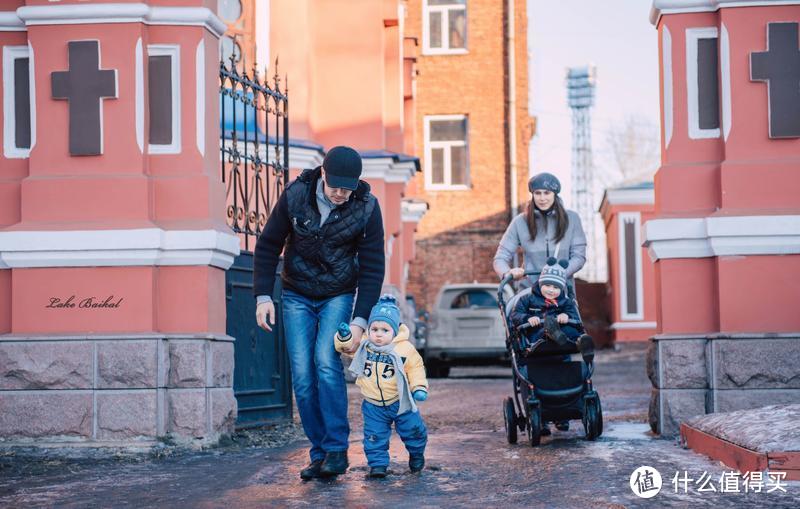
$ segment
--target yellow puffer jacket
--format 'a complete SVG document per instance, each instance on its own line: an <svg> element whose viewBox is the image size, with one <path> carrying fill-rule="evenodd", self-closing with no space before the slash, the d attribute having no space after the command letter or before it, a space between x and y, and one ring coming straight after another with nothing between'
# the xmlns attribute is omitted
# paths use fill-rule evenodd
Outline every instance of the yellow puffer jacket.
<svg viewBox="0 0 800 509"><path fill-rule="evenodd" d="M365 367L364 374L357 378L356 383L360 388L363 395L368 402L381 406L388 406L399 400L393 364L390 356L373 351L367 346L367 361ZM401 356L409 387L412 393L418 389L429 390L422 357L420 355L409 341L409 330L406 325L401 324L397 335L394 339L395 351ZM336 350L341 352L350 348L353 342L352 338L345 342L340 341L338 333L334 341ZM363 339L367 339L366 332Z"/></svg>

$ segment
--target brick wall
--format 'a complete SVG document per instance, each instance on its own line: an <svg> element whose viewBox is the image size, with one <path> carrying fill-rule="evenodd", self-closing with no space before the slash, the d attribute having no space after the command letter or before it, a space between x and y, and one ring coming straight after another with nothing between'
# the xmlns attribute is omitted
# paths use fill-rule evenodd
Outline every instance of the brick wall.
<svg viewBox="0 0 800 509"><path fill-rule="evenodd" d="M425 55L422 42L423 0L408 0L405 24L406 36L419 38L416 84L416 153L420 158L424 172L417 175L413 195L428 202L431 207L418 226L417 255L410 268L408 289L417 299L420 306L429 308L440 286L446 282L497 282L490 265L499 240L511 217L510 198L511 191L506 122L508 104L506 42L505 38L506 0L471 0L467 2L467 53L459 55ZM468 138L470 188L465 190L430 191L425 189L424 119L426 115L467 114L469 127ZM517 148L518 195L523 206L529 197L526 187L528 176L528 142L533 133L534 123L528 114L527 11L524 0L515 0L516 102L517 125L511 130L516 136Z"/></svg>

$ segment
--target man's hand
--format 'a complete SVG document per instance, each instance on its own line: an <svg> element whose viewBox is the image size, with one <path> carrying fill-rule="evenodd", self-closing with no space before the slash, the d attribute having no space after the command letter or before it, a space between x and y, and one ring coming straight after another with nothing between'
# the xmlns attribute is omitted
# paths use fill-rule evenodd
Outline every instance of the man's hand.
<svg viewBox="0 0 800 509"><path fill-rule="evenodd" d="M513 279L516 281L521 279L525 276L524 275L525 270L522 268L513 268L509 270L508 274L511 274Z"/></svg>
<svg viewBox="0 0 800 509"><path fill-rule="evenodd" d="M565 324L568 322L569 318L567 314L566 313L562 313L558 315L557 316L557 322L560 324Z"/></svg>
<svg viewBox="0 0 800 509"><path fill-rule="evenodd" d="M528 322L531 326L536 327L540 325L541 324L541 320L538 316L533 316L528 319Z"/></svg>
<svg viewBox="0 0 800 509"><path fill-rule="evenodd" d="M356 325L351 325L352 339L352 344L351 349L345 351L346 354L354 354L358 348L362 339L364 331L360 326Z"/></svg>
<svg viewBox="0 0 800 509"><path fill-rule="evenodd" d="M275 309L274 302L265 302L257 306L256 317L258 326L267 331L272 331L271 325L275 325Z"/></svg>

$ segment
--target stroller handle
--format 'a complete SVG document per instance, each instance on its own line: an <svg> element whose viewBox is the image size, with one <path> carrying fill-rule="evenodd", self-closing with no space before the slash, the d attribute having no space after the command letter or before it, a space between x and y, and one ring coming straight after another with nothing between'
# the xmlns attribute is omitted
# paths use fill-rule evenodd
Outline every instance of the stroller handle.
<svg viewBox="0 0 800 509"><path fill-rule="evenodd" d="M535 327L540 327L544 325L543 322L537 326L533 326L528 322L526 322L516 327L516 330L522 332L531 329ZM565 323L560 325L572 325L576 326L581 324L581 322L571 319Z"/></svg>
<svg viewBox="0 0 800 509"><path fill-rule="evenodd" d="M498 302L501 306L501 310L504 309L506 303L503 294L504 287L508 284L513 280L513 276L509 273L502 278L499 285L498 290ZM528 270L524 272L523 276L528 276L535 275L537 276L541 273L538 271Z"/></svg>

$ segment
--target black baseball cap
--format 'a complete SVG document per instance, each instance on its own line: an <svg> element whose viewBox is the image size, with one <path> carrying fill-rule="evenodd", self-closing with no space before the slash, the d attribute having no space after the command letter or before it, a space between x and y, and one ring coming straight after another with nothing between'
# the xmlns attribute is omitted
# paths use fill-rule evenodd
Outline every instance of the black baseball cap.
<svg viewBox="0 0 800 509"><path fill-rule="evenodd" d="M325 171L325 180L328 186L335 188L344 188L352 191L357 188L362 170L362 161L360 156L357 151L349 147L343 146L337 146L329 150L324 158L322 166Z"/></svg>

